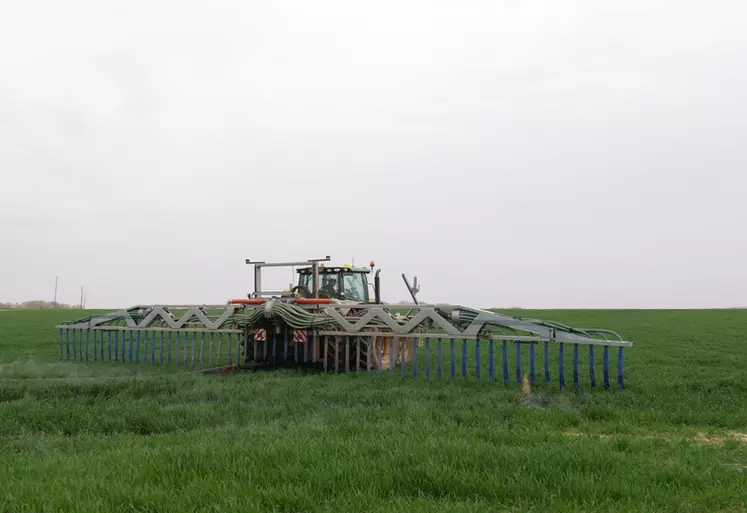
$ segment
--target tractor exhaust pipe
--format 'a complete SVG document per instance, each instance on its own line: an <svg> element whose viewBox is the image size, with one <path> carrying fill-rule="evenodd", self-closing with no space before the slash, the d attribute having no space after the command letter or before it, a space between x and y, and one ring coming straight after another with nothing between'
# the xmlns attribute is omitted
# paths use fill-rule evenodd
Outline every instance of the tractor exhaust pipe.
<svg viewBox="0 0 747 513"><path fill-rule="evenodd" d="M378 269L375 274L374 281L374 285L375 303L377 304L381 304L381 300L380 281L379 273L381 272L381 269Z"/></svg>

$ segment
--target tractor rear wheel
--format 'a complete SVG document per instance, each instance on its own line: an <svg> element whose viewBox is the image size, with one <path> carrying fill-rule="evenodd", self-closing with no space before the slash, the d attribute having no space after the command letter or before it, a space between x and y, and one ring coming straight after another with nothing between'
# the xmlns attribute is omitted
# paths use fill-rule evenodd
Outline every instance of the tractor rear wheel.
<svg viewBox="0 0 747 513"><path fill-rule="evenodd" d="M380 366L382 370L389 369L394 362L394 366L401 365L402 359L402 352L404 351L405 364L413 362L412 345L413 340L406 337L394 337L389 333L374 337L372 364L377 370Z"/></svg>

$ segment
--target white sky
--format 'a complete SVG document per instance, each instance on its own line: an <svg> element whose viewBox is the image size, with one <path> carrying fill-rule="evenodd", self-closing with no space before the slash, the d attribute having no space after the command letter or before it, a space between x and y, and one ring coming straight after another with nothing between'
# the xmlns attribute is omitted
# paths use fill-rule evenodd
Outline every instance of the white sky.
<svg viewBox="0 0 747 513"><path fill-rule="evenodd" d="M201 2L4 1L0 7L0 302L52 298L56 274L60 277L59 301L77 303L80 284L86 287L89 307L118 307L141 303L221 303L252 291L252 274L244 259L293 260L331 256L338 263L375 261L381 267L385 301L408 297L399 274L418 275L423 301L459 303L476 307L727 307L747 304L747 92L747 4L739 1L383 1L364 3L338 0ZM290 271L265 284L286 287Z"/></svg>

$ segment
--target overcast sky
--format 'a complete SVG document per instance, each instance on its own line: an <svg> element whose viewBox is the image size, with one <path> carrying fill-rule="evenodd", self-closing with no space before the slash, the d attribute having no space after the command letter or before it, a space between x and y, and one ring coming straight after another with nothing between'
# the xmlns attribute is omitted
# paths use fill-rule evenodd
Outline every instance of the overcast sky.
<svg viewBox="0 0 747 513"><path fill-rule="evenodd" d="M727 307L747 304L747 35L745 2L662 1L340 1L15 1L0 5L0 302L53 298L55 275L60 277L59 301L77 303L80 284L86 287L89 307L120 307L143 303L220 303L253 290L252 274L244 259L302 260L330 255L338 263L376 261L381 268L384 300L397 301L408 297L400 273L419 276L422 301L458 303L476 307ZM291 271L271 274L267 286L287 286Z"/></svg>

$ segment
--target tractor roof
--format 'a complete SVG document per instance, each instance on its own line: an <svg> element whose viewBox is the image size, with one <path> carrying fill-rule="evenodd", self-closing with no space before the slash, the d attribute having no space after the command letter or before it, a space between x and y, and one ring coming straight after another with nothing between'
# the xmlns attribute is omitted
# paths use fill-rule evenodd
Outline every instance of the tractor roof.
<svg viewBox="0 0 747 513"><path fill-rule="evenodd" d="M329 266L325 265L319 267L319 273L353 272L351 273L369 273L372 271L368 268L364 267L354 267L349 265L341 266ZM303 274L308 274L312 273L313 269L312 267L305 267L297 270L298 273Z"/></svg>

